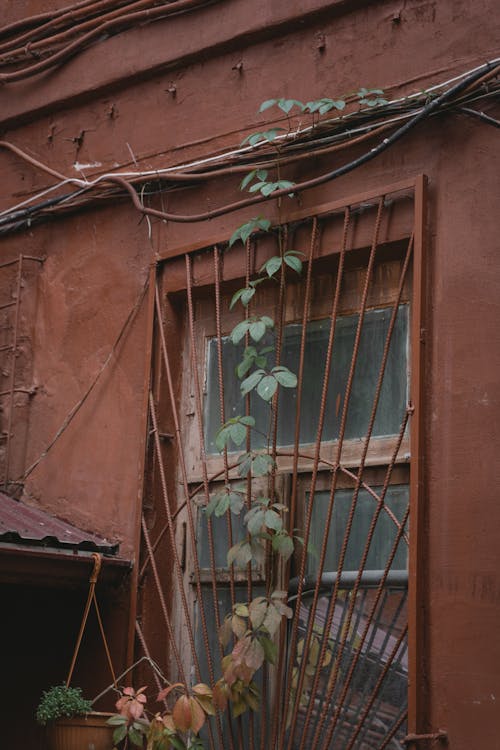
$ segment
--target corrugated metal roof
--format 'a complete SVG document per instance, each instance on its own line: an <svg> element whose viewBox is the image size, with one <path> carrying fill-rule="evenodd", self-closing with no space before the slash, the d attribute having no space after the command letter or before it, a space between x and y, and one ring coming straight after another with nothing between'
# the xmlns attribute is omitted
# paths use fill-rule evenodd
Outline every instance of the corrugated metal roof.
<svg viewBox="0 0 500 750"><path fill-rule="evenodd" d="M118 552L118 544L109 541L96 535L88 533L37 508L31 507L0 492L0 542L6 542L31 546L92 551L114 555Z"/></svg>

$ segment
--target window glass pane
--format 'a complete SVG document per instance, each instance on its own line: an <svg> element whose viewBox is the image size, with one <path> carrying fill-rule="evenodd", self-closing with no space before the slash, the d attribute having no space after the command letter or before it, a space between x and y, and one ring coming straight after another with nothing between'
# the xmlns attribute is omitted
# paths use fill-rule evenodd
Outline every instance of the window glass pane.
<svg viewBox="0 0 500 750"><path fill-rule="evenodd" d="M215 567L220 569L227 568L227 553L230 547L229 540L228 527L226 515L218 517L213 514L211 516L214 547ZM198 513L198 524L197 545L200 567L203 569L210 569L210 549L208 531L208 520L206 515L201 508ZM235 544L246 537L246 528L243 522L245 511L243 510L239 515L231 514L231 524L232 528L233 544Z"/></svg>
<svg viewBox="0 0 500 750"><path fill-rule="evenodd" d="M359 569L369 530L377 508L376 500L365 489L361 489L358 496L343 567L344 571L354 571ZM324 572L333 572L338 570L338 563L353 499L353 489L338 489L335 493L332 517L329 532ZM382 570L386 567L398 530L393 519L383 510L378 517L364 570ZM321 548L326 522L330 491L315 492L311 531L311 542L318 556ZM390 485L387 490L385 504L399 522L404 515L409 501L409 489L407 485ZM407 545L404 539L400 539L391 569L396 570L403 570L407 568ZM319 557L309 554L307 568L308 574L315 574ZM380 493L382 487L373 487L375 492Z"/></svg>
<svg viewBox="0 0 500 750"><path fill-rule="evenodd" d="M406 588L385 589L376 606L376 589L360 588L355 595L351 590L340 590L335 604L330 597L320 596L315 614L312 637L320 647L323 639L327 639L325 660L320 672L320 680L314 700L315 705L304 747L311 743L323 704L321 698L326 693L334 666L339 668L325 727L336 712L338 718L329 748L335 750L349 746L353 740L355 750L371 750L380 747L404 713L407 705L408 671L407 638L402 636L407 620L407 597ZM299 651L306 633L311 612L311 598L306 597L302 603L299 615ZM300 708L299 725L303 722L309 702L311 678L306 678ZM406 725L404 721L396 734L392 747L399 747L406 733ZM325 634L325 625L332 606L334 610L330 631ZM347 674L350 678L347 693L340 702ZM355 600L351 619L348 623L348 612L354 595ZM300 733L296 733L297 739L291 746L298 747ZM336 665L335 660L341 651L340 664Z"/></svg>
<svg viewBox="0 0 500 750"><path fill-rule="evenodd" d="M366 311L348 410L345 435L347 439L366 435L392 310L385 308ZM374 436L393 435L399 432L407 401L407 365L408 305L400 305L392 337L373 432ZM301 417L300 441L305 444L316 441L330 324L330 320L311 321L307 326ZM354 314L338 318L336 325L332 363L329 378L323 440L332 440L338 437L348 377L359 316ZM219 372L216 339L208 341L207 360L207 378L205 408L205 437L208 453L216 453L215 436L220 424L220 407L218 377ZM245 405L239 390L240 382L235 373L236 366L242 360L243 345L235 347L228 338L223 338L224 382L226 419L244 412ZM278 428L278 445L293 444L295 425L297 390L282 388L280 392ZM294 373L298 372L301 335L301 324L289 324L285 329L282 363ZM255 394L251 396L251 414L256 418L257 428L262 434L252 431L253 448L263 447L269 428L270 406ZM261 346L272 344L272 338L268 337Z"/></svg>

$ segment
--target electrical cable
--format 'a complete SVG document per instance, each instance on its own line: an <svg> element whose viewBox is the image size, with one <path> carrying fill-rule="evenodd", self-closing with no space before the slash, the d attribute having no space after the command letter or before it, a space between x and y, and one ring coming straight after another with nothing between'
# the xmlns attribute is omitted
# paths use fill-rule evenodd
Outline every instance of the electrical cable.
<svg viewBox="0 0 500 750"><path fill-rule="evenodd" d="M119 29L123 30L123 25L129 26L134 24L157 20L175 14L183 12L215 2L219 2L222 0L176 0L160 7L137 11L129 14L124 14L117 18L112 18L89 31L80 38L72 42L46 59L24 68L8 73L0 73L0 83L4 84L25 79L49 69L73 56L83 47L95 40L101 38L103 34L108 34Z"/></svg>
<svg viewBox="0 0 500 750"><path fill-rule="evenodd" d="M201 221L244 206L278 197L289 192L289 188L282 191L276 191L269 196L256 196L204 214L187 217L159 212L144 207L131 183L150 177L159 181L167 179L174 181L173 188L179 187L174 182L193 184L198 181L211 179L217 176L248 171L252 168L274 167L275 152L262 154L262 149L250 146L175 167L137 172L106 173L90 181L77 178L69 178L43 164L12 144L2 141L0 146L7 148L36 167L60 179L60 183L14 207L0 213L0 226L15 222L15 228L19 228L19 218L31 218L35 214L63 205L67 209L70 203L83 194L99 186L108 185L107 197L120 197L108 183L115 184L126 191L133 201L135 206L143 214L174 221ZM288 148L307 148L307 152L289 155L282 152L279 163L290 163L306 158L311 158L331 151L350 146L367 138L372 137L403 120L408 122L358 160L316 178L294 186L294 193L335 178L374 157L402 136L422 119L457 104L448 102L478 79L485 80L485 74L490 78L498 72L498 58L450 79L459 83L422 107L417 106L416 110L383 120L382 115L388 111L394 112L395 104L406 104L418 96L422 97L422 92L389 102L375 111L365 110L322 122L322 129L330 125L344 126L348 117L375 117L376 121L325 137L297 142L297 133L292 133L293 140L288 144ZM66 184L74 184L80 187L78 191L51 199L27 208L21 207ZM255 164L242 164L217 168L215 160L254 157L256 151L261 152L261 160ZM461 103L487 96L494 92L487 91L478 95L473 90ZM181 172L182 169L196 168L201 162L210 167L204 172ZM331 147L315 148L315 143L345 139ZM299 132L300 136L311 133L311 127L306 127ZM435 91L444 87L445 82L431 87ZM166 188L160 186L158 193ZM356 137L351 137L355 133L361 133ZM428 96L430 89L423 94ZM268 164L265 159L272 160Z"/></svg>

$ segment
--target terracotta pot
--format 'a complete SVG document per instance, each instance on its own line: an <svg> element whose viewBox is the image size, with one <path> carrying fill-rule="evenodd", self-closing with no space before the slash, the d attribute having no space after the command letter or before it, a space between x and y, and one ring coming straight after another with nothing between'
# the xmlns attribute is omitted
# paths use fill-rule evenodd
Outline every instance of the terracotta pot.
<svg viewBox="0 0 500 750"><path fill-rule="evenodd" d="M47 727L47 750L112 750L113 746L112 734L114 729L107 725L106 721L113 714L107 713L93 712L83 716L71 718L62 718Z"/></svg>

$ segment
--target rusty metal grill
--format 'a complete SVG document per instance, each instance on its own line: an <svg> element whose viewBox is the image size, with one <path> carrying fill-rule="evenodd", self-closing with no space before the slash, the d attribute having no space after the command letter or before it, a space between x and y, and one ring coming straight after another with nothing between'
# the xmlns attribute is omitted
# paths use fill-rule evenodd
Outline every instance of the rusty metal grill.
<svg viewBox="0 0 500 750"><path fill-rule="evenodd" d="M423 181L407 185L292 218L271 236L253 236L244 248L229 250L223 245L184 253L160 265L155 292L156 348L149 405L151 436L142 526L143 552L141 575L144 593L137 630L143 651L153 654L173 679L215 682L223 651L216 634L223 617L236 601L247 601L276 584L287 589L295 616L278 634L278 664L262 668L260 709L235 720L226 712L211 720L206 740L210 748L303 748L362 750L400 747L409 725L413 728L418 697L408 693L408 672L417 669L415 550L418 526L420 357ZM237 318L228 303L235 289L249 282L264 259L276 253L277 234L282 248L303 251L305 267L300 277L282 271L277 282L268 281L242 315L271 310L275 320L275 364L294 362L298 380L295 396L276 395L270 415L269 450L277 463L263 483L289 507L289 530L300 528L304 541L287 564L275 565L268 549L265 565L243 569L224 563L227 551L244 533L240 520L228 511L223 518L207 517L202 510L217 487L235 480L238 453L216 454L210 432L234 413L233 366L226 339ZM247 480L247 509L260 480ZM252 415L257 407L248 395L241 404ZM412 520L410 570L408 564L410 507ZM249 433L245 449L254 447ZM311 552L309 542L314 539L318 548ZM165 642L157 642L162 628Z"/></svg>
<svg viewBox="0 0 500 750"><path fill-rule="evenodd" d="M44 259L21 254L17 258L0 264L0 399L2 415L2 425L0 457L2 465L2 486L5 491L16 490L15 485L12 481L14 473L12 466L12 443L15 431L19 432L18 438L20 447L25 437L22 433L22 420L15 421L15 410L21 411L34 392L31 382L27 382L27 378L31 376L31 343L27 334L27 326L31 325L33 312L31 304L35 295L28 301L23 293L25 286ZM17 476L24 467L17 466Z"/></svg>

